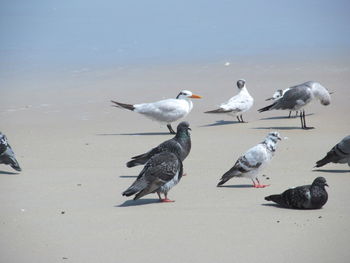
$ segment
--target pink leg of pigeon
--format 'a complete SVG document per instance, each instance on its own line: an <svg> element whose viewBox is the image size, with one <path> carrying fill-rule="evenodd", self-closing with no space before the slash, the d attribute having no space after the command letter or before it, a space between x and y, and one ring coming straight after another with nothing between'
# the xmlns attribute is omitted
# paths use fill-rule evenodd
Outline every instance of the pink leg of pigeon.
<svg viewBox="0 0 350 263"><path fill-rule="evenodd" d="M176 202L173 200L171 200L167 198L167 193L163 194L165 195L165 198L160 200L162 202Z"/></svg>
<svg viewBox="0 0 350 263"><path fill-rule="evenodd" d="M260 184L259 180L256 178L255 178L257 182L257 185L253 179L252 178L253 183L253 187L256 188L264 188L268 186L271 186L269 185Z"/></svg>

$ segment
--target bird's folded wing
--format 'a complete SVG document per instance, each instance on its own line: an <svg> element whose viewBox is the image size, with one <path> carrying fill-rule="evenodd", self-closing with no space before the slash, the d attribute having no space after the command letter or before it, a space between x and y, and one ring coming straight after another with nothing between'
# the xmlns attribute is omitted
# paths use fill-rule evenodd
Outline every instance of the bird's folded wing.
<svg viewBox="0 0 350 263"><path fill-rule="evenodd" d="M254 159L250 159L245 156L241 156L237 161L234 167L235 168L241 172L241 173L245 173L251 171L260 167L262 163L263 162L259 162Z"/></svg>

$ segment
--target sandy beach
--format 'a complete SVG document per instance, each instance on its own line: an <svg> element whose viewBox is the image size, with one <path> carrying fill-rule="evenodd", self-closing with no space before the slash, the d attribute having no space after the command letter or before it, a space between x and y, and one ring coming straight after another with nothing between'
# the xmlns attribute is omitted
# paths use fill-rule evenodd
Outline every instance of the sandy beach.
<svg viewBox="0 0 350 263"><path fill-rule="evenodd" d="M348 204L350 177L349 166L340 164L330 164L317 171L311 170L316 161L320 159L338 142L349 133L350 65L345 59L306 62L254 61L244 62L231 60L214 62L182 65L143 67L123 67L99 70L79 69L50 74L35 74L5 80L0 107L1 131L6 134L24 172L17 173L8 166L0 165L0 200L1 207L0 226L0 262L8 262L182 262L346 262L350 255L348 247L350 240L350 208ZM128 103L149 102L176 96L184 88L204 97L195 101L193 110L186 119L192 126L192 151L183 164L187 175L168 195L175 203L158 203L156 194L149 195L136 202L120 195L134 181L142 167L127 168L125 164L131 156L142 153L171 137L166 128L135 113L114 108L109 101L113 99ZM265 101L276 89L288 87L309 80L317 80L333 93L331 104L326 107L315 101L307 110L307 124L317 128L309 131L301 130L299 118L286 119L288 112L278 111L258 113L257 109L269 104ZM261 181L272 185L263 189L253 189L248 179L240 178L230 180L226 187L216 188L218 180L246 150L260 142L270 130L278 130L283 138L270 165L260 174ZM318 176L324 176L330 186L328 203L320 210L305 211L285 209L270 205L263 198L268 195L281 192L291 187L310 183ZM246 78L248 90L255 99L254 107L242 116L249 123L239 124L232 117L203 114L238 92L235 83L238 78Z"/></svg>

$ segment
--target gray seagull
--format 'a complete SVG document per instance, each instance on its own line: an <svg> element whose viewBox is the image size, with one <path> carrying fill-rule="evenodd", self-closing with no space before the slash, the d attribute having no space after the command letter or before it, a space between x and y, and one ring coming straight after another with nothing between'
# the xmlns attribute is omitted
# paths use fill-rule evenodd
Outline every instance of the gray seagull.
<svg viewBox="0 0 350 263"><path fill-rule="evenodd" d="M296 111L300 111L301 127L303 129L313 129L313 127L307 127L305 119L305 112L304 108L315 98L319 99L322 105L329 105L331 101L330 94L327 89L323 87L319 82L309 81L299 85L294 86L287 90L283 96L272 104L258 110L260 112L268 111L273 109L280 110Z"/></svg>

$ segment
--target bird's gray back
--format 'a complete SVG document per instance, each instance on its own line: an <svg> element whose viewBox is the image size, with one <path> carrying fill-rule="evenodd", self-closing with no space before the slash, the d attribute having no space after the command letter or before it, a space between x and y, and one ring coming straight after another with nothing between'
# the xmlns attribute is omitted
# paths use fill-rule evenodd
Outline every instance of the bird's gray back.
<svg viewBox="0 0 350 263"><path fill-rule="evenodd" d="M290 88L283 96L283 97L277 100L272 108L273 109L281 109L283 110L288 109L292 109L301 107L311 101L312 97L310 90L309 92L309 87L303 84L301 85L295 86Z"/></svg>

